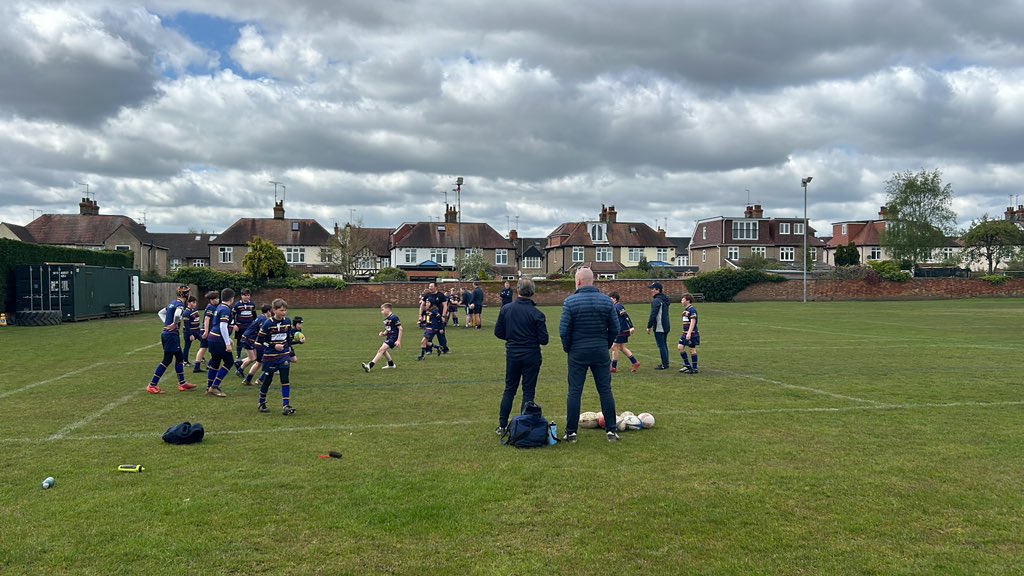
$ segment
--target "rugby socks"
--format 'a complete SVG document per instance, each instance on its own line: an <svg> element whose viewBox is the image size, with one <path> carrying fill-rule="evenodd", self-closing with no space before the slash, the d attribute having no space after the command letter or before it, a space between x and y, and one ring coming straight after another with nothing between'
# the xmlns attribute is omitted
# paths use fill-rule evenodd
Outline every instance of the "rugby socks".
<svg viewBox="0 0 1024 576"><path fill-rule="evenodd" d="M282 406L289 406L290 394L290 384L281 384L282 402Z"/></svg>
<svg viewBox="0 0 1024 576"><path fill-rule="evenodd" d="M685 351L680 353L682 359L685 366L685 367L689 368L691 367L689 354Z"/></svg>
<svg viewBox="0 0 1024 576"><path fill-rule="evenodd" d="M692 360L692 368L696 371L698 367L697 365L698 361L698 357L695 351L691 356Z"/></svg>
<svg viewBox="0 0 1024 576"><path fill-rule="evenodd" d="M368 364L371 369L375 366L376 363L374 361L370 361L369 364Z"/></svg>
<svg viewBox="0 0 1024 576"><path fill-rule="evenodd" d="M213 386L220 387L221 383L228 372L228 368L225 366L221 366L217 371L216 376L213 382Z"/></svg>
<svg viewBox="0 0 1024 576"><path fill-rule="evenodd" d="M178 378L179 384L185 384L184 364L180 362L175 362L175 372Z"/></svg>
<svg viewBox="0 0 1024 576"><path fill-rule="evenodd" d="M270 385L269 381L261 376L261 383L259 395L259 404L265 404Z"/></svg>
<svg viewBox="0 0 1024 576"><path fill-rule="evenodd" d="M214 384L217 375L218 369L208 367L207 374L208 378L207 389L211 388Z"/></svg>
<svg viewBox="0 0 1024 576"><path fill-rule="evenodd" d="M638 364L638 360L634 357L636 356L629 356L628 358L631 364L634 365Z"/></svg>
<svg viewBox="0 0 1024 576"><path fill-rule="evenodd" d="M246 385L251 385L252 383L253 375L252 373L248 373L245 377L244 381Z"/></svg>
<svg viewBox="0 0 1024 576"><path fill-rule="evenodd" d="M617 367L617 363L618 363L617 359L613 360L612 359L611 365L612 369L616 369Z"/></svg>
<svg viewBox="0 0 1024 576"><path fill-rule="evenodd" d="M151 383L151 385L156 386L162 376L166 370L167 366L166 366L161 363L156 367Z"/></svg>

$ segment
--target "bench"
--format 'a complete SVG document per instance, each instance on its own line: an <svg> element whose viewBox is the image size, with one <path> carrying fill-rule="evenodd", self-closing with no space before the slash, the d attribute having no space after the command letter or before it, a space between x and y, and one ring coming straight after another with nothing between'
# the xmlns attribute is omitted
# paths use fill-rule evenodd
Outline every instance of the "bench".
<svg viewBox="0 0 1024 576"><path fill-rule="evenodd" d="M112 317L115 316L127 316L131 311L126 304L122 303L112 303L107 305L108 311L108 316Z"/></svg>
<svg viewBox="0 0 1024 576"><path fill-rule="evenodd" d="M694 301L695 302L704 302L705 298L703 293L694 293L692 294Z"/></svg>

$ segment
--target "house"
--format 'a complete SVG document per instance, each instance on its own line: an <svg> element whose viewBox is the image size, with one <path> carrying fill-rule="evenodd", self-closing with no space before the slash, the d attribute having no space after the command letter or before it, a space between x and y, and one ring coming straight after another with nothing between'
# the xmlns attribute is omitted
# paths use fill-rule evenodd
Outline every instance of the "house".
<svg viewBox="0 0 1024 576"><path fill-rule="evenodd" d="M144 226L129 217L121 215L101 215L96 201L87 197L81 199L79 214L43 214L24 227L4 224L4 237L10 237L30 243L96 250L131 251L134 255L133 266L144 274L151 273L166 275L168 271L168 249L157 242Z"/></svg>
<svg viewBox="0 0 1024 576"><path fill-rule="evenodd" d="M747 206L742 217L729 217L721 216L697 221L689 246L690 265L697 265L700 273L727 267L739 268L741 259L759 256L774 262L781 267L802 269L799 255L803 252L805 226L803 218L765 218L762 205ZM807 227L807 245L810 256L817 264L823 261L824 243L814 235L814 230Z"/></svg>
<svg viewBox="0 0 1024 576"><path fill-rule="evenodd" d="M209 255L212 269L241 273L244 256L249 251L248 242L257 237L270 241L282 251L288 264L303 273L313 275L338 275L339 271L332 265L331 234L314 219L286 219L283 199L275 203L273 218L241 218L209 242Z"/></svg>
<svg viewBox="0 0 1024 576"><path fill-rule="evenodd" d="M493 277L513 279L517 276L515 243L502 236L488 224L459 222L457 208L446 205L446 214L443 222L404 223L392 232L389 244L392 265L406 272L410 279L431 279L441 277L458 277L455 262L457 256L481 255Z"/></svg>
<svg viewBox="0 0 1024 576"><path fill-rule="evenodd" d="M528 277L541 276L545 276L545 262L546 258L545 249L547 242L547 237L535 237L531 238L523 237L519 237L516 230L511 230L509 234L509 240L516 245L516 251L518 259L517 263L520 274Z"/></svg>
<svg viewBox="0 0 1024 576"><path fill-rule="evenodd" d="M628 268L636 267L643 258L652 265L671 266L676 256L674 243L667 238L664 230L660 228L656 231L644 223L618 222L615 207L602 205L600 216L596 221L573 222L560 224L547 238L545 249L546 273L572 274L581 266L590 267L598 278L615 278L617 274Z"/></svg>
<svg viewBox="0 0 1024 576"><path fill-rule="evenodd" d="M826 246L825 263L835 266L834 256L837 249L848 245L852 242L856 247L860 258L860 264L865 264L869 261L884 260L890 260L891 256L881 243L881 237L886 226L888 213L886 206L881 206L878 213L878 219L872 220L853 220L832 223L833 233ZM932 263L946 261L957 258L962 251L962 244L955 238L948 238L947 245L933 253L928 262Z"/></svg>
<svg viewBox="0 0 1024 576"><path fill-rule="evenodd" d="M169 266L168 270L172 273L182 267L210 267L210 242L215 239L218 235L199 232L190 232L188 233L151 233L156 242L168 249Z"/></svg>
<svg viewBox="0 0 1024 576"><path fill-rule="evenodd" d="M334 229L334 237L342 256L342 266L348 276L364 280L372 278L380 269L391 267L391 254L389 245L392 229L388 228L372 228L357 226L347 223L344 228L340 228L336 223Z"/></svg>
<svg viewBox="0 0 1024 576"><path fill-rule="evenodd" d="M24 226L4 222L0 222L0 239L5 239L19 241L27 243L35 243L35 242L32 236Z"/></svg>

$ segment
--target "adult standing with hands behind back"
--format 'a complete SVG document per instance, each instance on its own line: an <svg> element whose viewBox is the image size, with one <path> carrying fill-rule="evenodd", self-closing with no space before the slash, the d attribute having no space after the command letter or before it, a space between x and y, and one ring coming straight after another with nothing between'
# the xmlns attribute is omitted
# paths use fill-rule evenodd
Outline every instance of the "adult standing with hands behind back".
<svg viewBox="0 0 1024 576"><path fill-rule="evenodd" d="M495 324L494 333L496 337L506 342L506 364L505 387L499 410L499 425L495 433L502 437L507 431L514 398L521 382L523 391L521 406L534 400L537 381L542 362L541 346L547 345L549 341L545 315L535 305L532 298L535 292L535 283L528 278L520 278L517 285L518 298L502 307Z"/></svg>
<svg viewBox="0 0 1024 576"><path fill-rule="evenodd" d="M605 420L606 433L608 441L617 441L615 401L612 393L609 350L619 331L619 322L611 299L593 286L594 278L592 269L582 268L576 272L575 279L577 290L564 301L559 330L563 350L568 354L568 385L566 431L565 440L571 443L576 443L582 393L588 370L593 374Z"/></svg>
<svg viewBox="0 0 1024 576"><path fill-rule="evenodd" d="M654 328L655 339L661 356L661 364L655 367L655 370L666 370L669 366L669 359L667 341L667 335L670 329L669 312L670 301L663 291L661 282L654 282L647 287L651 290L652 298L652 304L647 329L649 335Z"/></svg>

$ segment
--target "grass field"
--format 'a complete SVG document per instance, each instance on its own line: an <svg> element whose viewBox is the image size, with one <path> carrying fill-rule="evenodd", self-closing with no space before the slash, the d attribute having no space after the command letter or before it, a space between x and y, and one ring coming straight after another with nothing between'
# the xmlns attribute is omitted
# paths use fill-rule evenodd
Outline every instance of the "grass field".
<svg viewBox="0 0 1024 576"><path fill-rule="evenodd" d="M257 391L229 375L223 399L177 390L169 373L161 397L143 391L160 356L158 320L152 315L52 327L0 329L0 454L0 574L596 574L1020 574L1024 554L1024 411L1019 360L1024 304L1014 299L929 302L702 304L701 375L678 375L679 357L673 353L673 371L657 373L654 339L639 332L632 345L643 365L638 374L620 373L613 379L618 411L653 412L656 429L623 433L620 443L608 443L600 430L581 430L578 444L522 451L500 446L494 432L504 373L503 346L489 330L450 329L451 355L414 362L418 344L411 310L398 310L408 329L396 370L364 373L360 367L379 345L377 310L291 310L305 317L308 340L292 373L294 417L281 416L279 388L271 390L271 414L256 413ZM565 357L557 341L558 308L544 308L554 340L545 350L537 400L564 431ZM159 440L166 427L184 420L203 423L208 435L200 445L170 446ZM599 410L592 382L584 393L584 410ZM118 464L144 464L142 474L117 473ZM629 311L642 326L649 306L633 304ZM340 461L317 458L331 449L344 453ZM53 490L39 487L46 476L57 478Z"/></svg>

